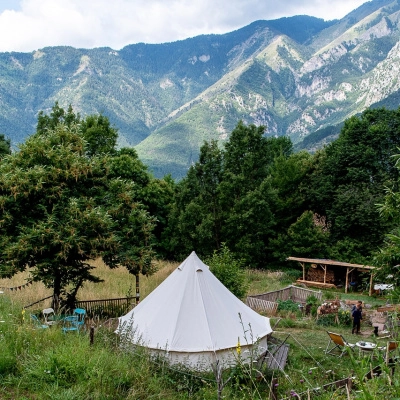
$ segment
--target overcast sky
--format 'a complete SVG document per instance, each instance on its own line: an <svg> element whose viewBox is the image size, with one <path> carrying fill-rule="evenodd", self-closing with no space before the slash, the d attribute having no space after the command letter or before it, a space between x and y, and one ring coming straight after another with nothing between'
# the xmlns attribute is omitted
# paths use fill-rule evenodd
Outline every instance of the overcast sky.
<svg viewBox="0 0 400 400"><path fill-rule="evenodd" d="M247 25L256 20L268 20L297 15L309 15L329 20L341 18L365 2L365 0L0 0L0 52L11 51L29 52L48 46L68 45L78 48L110 47L117 50L127 45L141 42L148 43L164 43L208 33L226 33Z"/></svg>

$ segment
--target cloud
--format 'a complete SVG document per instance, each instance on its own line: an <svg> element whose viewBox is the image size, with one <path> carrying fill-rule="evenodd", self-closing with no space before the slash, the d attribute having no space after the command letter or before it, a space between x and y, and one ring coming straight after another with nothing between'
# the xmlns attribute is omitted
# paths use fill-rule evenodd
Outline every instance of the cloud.
<svg viewBox="0 0 400 400"><path fill-rule="evenodd" d="M0 14L0 51L31 51L48 46L56 46L67 45L80 48L90 48L107 46L118 50L126 45L140 42L151 43L163 43L209 33L226 33L244 26L256 20L263 19L269 20L292 15L310 15L328 19L340 18L363 3L363 0L336 0L333 8L331 0L288 0L282 1L270 0L112 0L20 0L18 5L18 0L10 0L2 5L3 10ZM10 4L14 9L3 9Z"/></svg>

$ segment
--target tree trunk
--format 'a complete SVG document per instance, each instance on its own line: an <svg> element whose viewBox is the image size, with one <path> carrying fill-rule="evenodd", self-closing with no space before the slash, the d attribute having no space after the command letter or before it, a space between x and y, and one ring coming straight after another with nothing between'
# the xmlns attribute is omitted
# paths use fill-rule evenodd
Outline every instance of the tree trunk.
<svg viewBox="0 0 400 400"><path fill-rule="evenodd" d="M53 293L52 306L56 314L59 310L60 306L61 283L61 277L58 275L56 275L54 279Z"/></svg>

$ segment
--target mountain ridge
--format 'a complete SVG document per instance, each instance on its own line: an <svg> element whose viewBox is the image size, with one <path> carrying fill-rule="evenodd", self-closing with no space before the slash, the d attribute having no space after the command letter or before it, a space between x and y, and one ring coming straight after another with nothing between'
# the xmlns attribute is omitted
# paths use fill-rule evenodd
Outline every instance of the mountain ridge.
<svg viewBox="0 0 400 400"><path fill-rule="evenodd" d="M266 136L289 135L298 149L303 139L309 135L331 126L339 126L347 118L398 92L397 72L400 68L400 0L373 0L362 5L340 20L325 21L318 18L306 16L286 17L271 21L256 21L238 30L221 35L202 35L180 41L161 44L131 44L118 51L105 47L87 50L67 46L47 47L31 53L0 53L0 131L12 140L13 144L20 143L34 131L38 111L49 112L56 101L64 108L71 104L76 112L86 114L103 113L120 132L119 146L134 146L143 162L159 177L169 173L176 178L184 176L189 166L197 160L200 147L205 140L217 139L222 145L239 120L266 126ZM389 103L394 105L395 95Z"/></svg>

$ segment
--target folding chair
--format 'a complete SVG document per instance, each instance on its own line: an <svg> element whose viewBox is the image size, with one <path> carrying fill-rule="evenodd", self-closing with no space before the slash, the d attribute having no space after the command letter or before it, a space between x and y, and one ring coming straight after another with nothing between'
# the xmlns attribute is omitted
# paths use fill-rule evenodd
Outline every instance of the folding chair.
<svg viewBox="0 0 400 400"><path fill-rule="evenodd" d="M32 321L37 329L44 329L48 328L48 325L42 324L42 323L35 314L30 314L31 318Z"/></svg>
<svg viewBox="0 0 400 400"><path fill-rule="evenodd" d="M346 353L348 348L349 349L354 350L355 344L354 344L347 342L341 334L339 334L327 331L328 336L329 335L330 339L326 348L325 353L341 357Z"/></svg>

